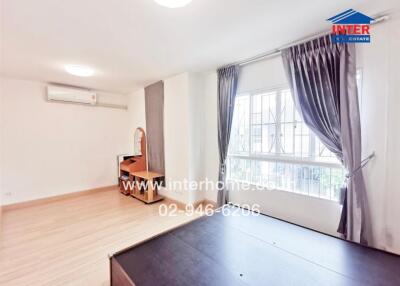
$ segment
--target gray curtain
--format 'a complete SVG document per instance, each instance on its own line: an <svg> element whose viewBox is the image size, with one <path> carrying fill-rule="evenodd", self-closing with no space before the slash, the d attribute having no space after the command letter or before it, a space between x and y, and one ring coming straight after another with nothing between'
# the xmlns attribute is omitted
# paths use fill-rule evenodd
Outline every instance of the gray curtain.
<svg viewBox="0 0 400 286"><path fill-rule="evenodd" d="M356 80L355 48L354 44L338 44L331 41L330 34L317 39L285 49L282 54L285 70L291 87L295 105L307 126L314 132L330 151L334 153L339 158L350 175L342 191L345 196L341 219L338 230L349 240L366 244L370 242L371 236L365 185L363 177L362 170L356 171L361 163L361 133L359 107Z"/></svg>
<svg viewBox="0 0 400 286"><path fill-rule="evenodd" d="M235 65L227 67L218 70L218 134L219 158L219 167L218 190L218 197L217 202L218 206L222 206L228 202L228 196L227 189L225 185L226 179L226 163L229 144L235 102L238 80L239 67Z"/></svg>
<svg viewBox="0 0 400 286"><path fill-rule="evenodd" d="M146 124L147 144L148 170L163 174L165 173L164 143L164 83L160 81L145 88L145 102Z"/></svg>

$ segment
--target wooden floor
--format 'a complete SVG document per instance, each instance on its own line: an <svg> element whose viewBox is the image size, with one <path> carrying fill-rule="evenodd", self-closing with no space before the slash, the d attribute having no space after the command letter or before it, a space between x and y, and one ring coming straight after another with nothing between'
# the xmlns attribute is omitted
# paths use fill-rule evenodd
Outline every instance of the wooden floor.
<svg viewBox="0 0 400 286"><path fill-rule="evenodd" d="M2 218L2 229L0 239L0 285L14 286L39 285L83 285L88 286L109 285L109 264L108 255L145 239L189 221L196 217L179 214L175 217L159 217L158 208L160 204L146 205L132 198L121 195L116 188L99 192L25 208L13 210L4 211Z"/></svg>

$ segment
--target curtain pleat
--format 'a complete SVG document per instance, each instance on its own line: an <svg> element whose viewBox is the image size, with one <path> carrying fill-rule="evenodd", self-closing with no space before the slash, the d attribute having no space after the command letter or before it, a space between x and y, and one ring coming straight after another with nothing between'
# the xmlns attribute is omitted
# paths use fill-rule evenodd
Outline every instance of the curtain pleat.
<svg viewBox="0 0 400 286"><path fill-rule="evenodd" d="M228 202L228 191L226 187L226 163L231 132L232 123L235 104L235 99L237 90L239 67L236 65L218 69L218 112L217 110L218 118L218 135L219 157L218 195L217 203L219 207Z"/></svg>
<svg viewBox="0 0 400 286"><path fill-rule="evenodd" d="M361 133L359 107L356 81L355 48L354 44L340 44L331 42L330 34L308 42L285 49L282 53L283 62L292 92L295 105L305 123L317 136L326 147L338 157L349 174L361 165ZM345 197L338 231L350 240L367 244L371 241L371 231L365 185L361 169L348 179L343 190Z"/></svg>

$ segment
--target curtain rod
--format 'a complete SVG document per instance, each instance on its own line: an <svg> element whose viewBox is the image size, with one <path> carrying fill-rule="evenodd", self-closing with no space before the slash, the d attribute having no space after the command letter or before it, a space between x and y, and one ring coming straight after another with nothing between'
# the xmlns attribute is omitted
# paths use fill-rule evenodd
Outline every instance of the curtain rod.
<svg viewBox="0 0 400 286"><path fill-rule="evenodd" d="M292 46L306 42L319 37L329 32L329 31L326 30L310 36L305 37L307 38L302 38L273 50L241 61L234 63L233 64L238 64L236 65L242 66L255 62L263 60L268 58L272 58L280 55L282 50ZM389 15L384 15L380 16L376 16L377 18L370 24L373 25L385 21L389 19ZM228 64L221 67L226 67L232 65L232 64Z"/></svg>

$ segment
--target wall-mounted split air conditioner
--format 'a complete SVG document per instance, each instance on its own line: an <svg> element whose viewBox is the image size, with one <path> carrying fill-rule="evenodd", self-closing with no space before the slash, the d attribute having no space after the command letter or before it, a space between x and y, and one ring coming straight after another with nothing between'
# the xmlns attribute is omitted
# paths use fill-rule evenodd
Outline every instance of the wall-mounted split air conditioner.
<svg viewBox="0 0 400 286"><path fill-rule="evenodd" d="M47 99L50 101L60 102L75 103L91 105L96 105L97 101L97 97L96 93L91 91L75 88L66 87L51 85L47 86Z"/></svg>

